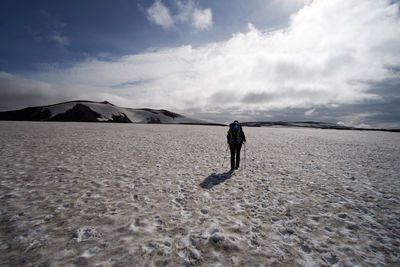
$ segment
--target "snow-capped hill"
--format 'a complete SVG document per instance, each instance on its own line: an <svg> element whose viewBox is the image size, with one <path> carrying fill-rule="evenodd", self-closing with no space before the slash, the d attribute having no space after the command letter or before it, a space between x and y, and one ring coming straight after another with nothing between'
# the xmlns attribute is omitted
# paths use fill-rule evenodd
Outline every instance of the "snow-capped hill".
<svg viewBox="0 0 400 267"><path fill-rule="evenodd" d="M102 102L96 102L81 100L77 101L71 101L52 105L36 107L32 107L14 111L0 112L0 120L17 120L40 121L70 121L93 122L114 122L137 123L156 123L179 124L213 124L206 121L191 118L166 110L149 109L147 108L141 109L125 108L116 106L106 101Z"/></svg>

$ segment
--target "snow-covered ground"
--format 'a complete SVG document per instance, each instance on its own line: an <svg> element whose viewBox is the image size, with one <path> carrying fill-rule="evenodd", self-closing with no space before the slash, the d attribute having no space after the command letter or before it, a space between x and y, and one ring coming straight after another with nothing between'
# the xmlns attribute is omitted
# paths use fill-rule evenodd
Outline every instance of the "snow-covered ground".
<svg viewBox="0 0 400 267"><path fill-rule="evenodd" d="M226 148L226 127L205 126L39 122L0 122L0 266L36 265L129 266L201 265L206 266L297 266L319 266L323 265L352 266L400 265L400 133L275 128L244 128L248 142L246 146L246 167L231 176L223 174L229 169L228 158L221 169Z"/></svg>

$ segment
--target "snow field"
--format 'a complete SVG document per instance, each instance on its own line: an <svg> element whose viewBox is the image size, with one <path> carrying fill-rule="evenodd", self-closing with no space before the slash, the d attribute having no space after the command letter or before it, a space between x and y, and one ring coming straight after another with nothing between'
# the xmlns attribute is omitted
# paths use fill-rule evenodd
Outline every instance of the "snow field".
<svg viewBox="0 0 400 267"><path fill-rule="evenodd" d="M0 122L0 251L0 265L30 265L39 264L108 266L119 265L142 266L179 265L232 266L249 265L356 266L399 265L400 221L399 189L400 135L396 133L278 128L244 128L248 142L246 146L247 166L230 176L225 174L229 167L229 159L221 166L226 148L226 127L174 125L158 125L34 122ZM245 154L242 148L242 167Z"/></svg>

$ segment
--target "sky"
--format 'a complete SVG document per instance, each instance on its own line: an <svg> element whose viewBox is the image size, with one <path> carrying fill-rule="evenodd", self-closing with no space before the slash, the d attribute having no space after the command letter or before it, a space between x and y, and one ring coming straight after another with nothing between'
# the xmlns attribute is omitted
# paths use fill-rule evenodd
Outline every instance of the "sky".
<svg viewBox="0 0 400 267"><path fill-rule="evenodd" d="M147 0L98 0L94 1L28 0L3 0L0 12L0 110L10 110L74 100L108 101L121 107L166 109L196 118L225 123L235 120L244 121L322 121L349 126L379 128L400 128L400 1L380 0Z"/></svg>

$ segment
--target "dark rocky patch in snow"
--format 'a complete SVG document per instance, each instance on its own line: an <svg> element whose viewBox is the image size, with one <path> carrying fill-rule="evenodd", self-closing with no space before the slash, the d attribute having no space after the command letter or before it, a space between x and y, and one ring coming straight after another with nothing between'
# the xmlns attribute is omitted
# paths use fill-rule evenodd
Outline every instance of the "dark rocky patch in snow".
<svg viewBox="0 0 400 267"><path fill-rule="evenodd" d="M66 121L87 122L96 122L101 116L100 114L94 111L87 106L82 104L75 104L72 109L70 109L63 113L57 115L48 119L50 121Z"/></svg>

